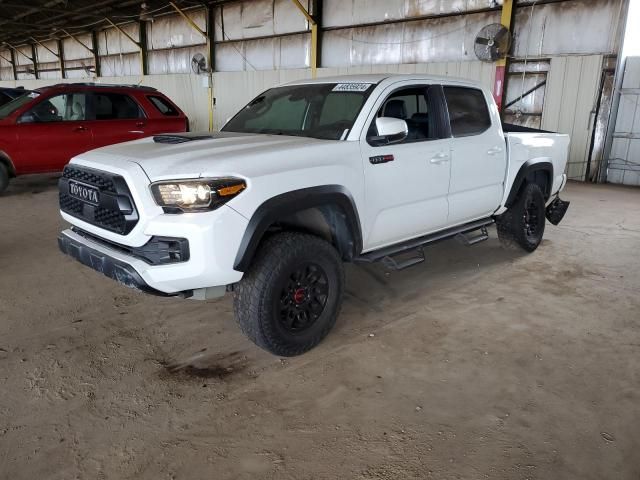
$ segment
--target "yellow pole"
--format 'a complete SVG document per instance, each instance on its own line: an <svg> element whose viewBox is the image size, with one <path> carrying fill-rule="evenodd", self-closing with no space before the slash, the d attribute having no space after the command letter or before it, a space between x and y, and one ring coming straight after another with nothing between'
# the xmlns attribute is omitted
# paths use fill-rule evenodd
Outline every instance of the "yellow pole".
<svg viewBox="0 0 640 480"><path fill-rule="evenodd" d="M504 95L507 59L506 58L499 59L496 63L496 69L494 87L494 96L499 110L502 110L502 99ZM504 0L501 15L501 24L511 31L511 24L514 2L513 0Z"/></svg>
<svg viewBox="0 0 640 480"><path fill-rule="evenodd" d="M309 13L299 0L291 0L296 6L303 14L306 18L310 24L311 28L311 43L310 66L311 70L312 78L316 78L317 74L317 67L318 61L317 57L318 37L318 28L317 23L313 17Z"/></svg>

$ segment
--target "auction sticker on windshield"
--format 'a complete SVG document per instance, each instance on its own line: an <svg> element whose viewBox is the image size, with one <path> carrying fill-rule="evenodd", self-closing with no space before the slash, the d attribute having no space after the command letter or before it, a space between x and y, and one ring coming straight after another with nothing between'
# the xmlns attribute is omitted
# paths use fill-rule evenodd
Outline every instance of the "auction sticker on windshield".
<svg viewBox="0 0 640 480"><path fill-rule="evenodd" d="M369 89L372 84L366 83L342 83L336 85L331 91L352 92L363 92Z"/></svg>

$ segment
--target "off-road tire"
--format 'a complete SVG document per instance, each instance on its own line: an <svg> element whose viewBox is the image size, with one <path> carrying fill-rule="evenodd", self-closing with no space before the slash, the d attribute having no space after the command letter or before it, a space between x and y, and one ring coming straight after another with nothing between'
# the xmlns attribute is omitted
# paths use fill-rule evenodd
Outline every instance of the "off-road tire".
<svg viewBox="0 0 640 480"><path fill-rule="evenodd" d="M533 183L527 183L522 187L514 204L504 213L496 219L498 236L503 246L510 248L518 247L532 253L541 243L545 227L545 202L543 193L539 186Z"/></svg>
<svg viewBox="0 0 640 480"><path fill-rule="evenodd" d="M7 168L4 164L0 162L0 194L2 194L7 188L9 184L9 176Z"/></svg>
<svg viewBox="0 0 640 480"><path fill-rule="evenodd" d="M254 259L251 267L234 289L234 307L235 317L242 331L258 346L278 356L295 356L306 352L321 342L333 327L341 307L344 291L344 273L342 261L337 251L330 243L316 236L295 232L285 232L272 235L263 242ZM306 318L312 318L310 325L299 331L293 331L294 325L287 325L291 317L299 314L297 300L304 296L299 287L292 295L290 289L295 287L299 271L308 272L301 276L308 278L318 277L317 283L309 283L307 298L312 298L313 292L328 292L315 298L313 310L317 311L318 305L324 305L320 313L307 313ZM304 325L304 318L300 323Z"/></svg>

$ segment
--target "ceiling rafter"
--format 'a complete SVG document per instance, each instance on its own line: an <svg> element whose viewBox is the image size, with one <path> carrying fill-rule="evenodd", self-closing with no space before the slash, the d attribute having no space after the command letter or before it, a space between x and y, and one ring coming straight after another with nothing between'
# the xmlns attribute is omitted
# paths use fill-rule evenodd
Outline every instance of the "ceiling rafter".
<svg viewBox="0 0 640 480"><path fill-rule="evenodd" d="M158 14L172 11L168 0L98 0L91 2L76 0L40 0L21 3L17 0L0 0L0 51L7 42L13 45L23 45L33 43L35 38L39 41L59 40L66 37L62 30L67 30L74 34L82 34L109 26L109 21L121 25L130 21L137 21L142 11L141 6L143 2L147 4L149 12L159 10ZM175 2L182 8L190 8L218 2L213 1L177 0Z"/></svg>

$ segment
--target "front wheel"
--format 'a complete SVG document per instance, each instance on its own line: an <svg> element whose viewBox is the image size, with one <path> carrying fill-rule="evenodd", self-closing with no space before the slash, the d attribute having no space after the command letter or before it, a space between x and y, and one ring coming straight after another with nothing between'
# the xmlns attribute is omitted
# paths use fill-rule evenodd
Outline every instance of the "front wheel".
<svg viewBox="0 0 640 480"><path fill-rule="evenodd" d="M521 190L515 202L506 212L496 219L498 235L502 244L508 247L518 246L528 252L533 252L541 243L545 227L545 200L542 191L538 185L533 183L528 183Z"/></svg>
<svg viewBox="0 0 640 480"><path fill-rule="evenodd" d="M334 325L341 306L344 290L344 272L341 259L335 248L326 241L316 236L294 232L282 232L274 235L265 240L258 252L250 269L236 287L234 298L235 317L242 331L257 345L274 354L281 356L292 356L299 355L313 348L324 339Z"/></svg>

